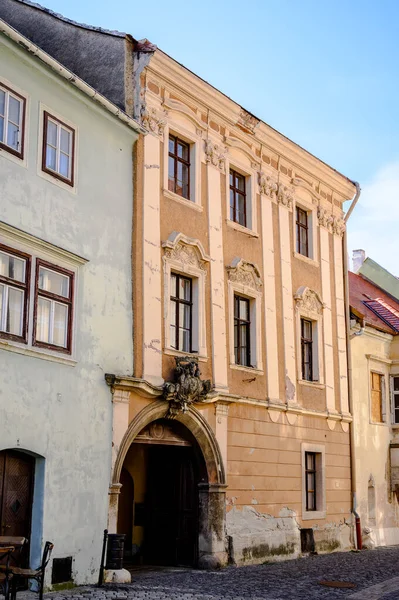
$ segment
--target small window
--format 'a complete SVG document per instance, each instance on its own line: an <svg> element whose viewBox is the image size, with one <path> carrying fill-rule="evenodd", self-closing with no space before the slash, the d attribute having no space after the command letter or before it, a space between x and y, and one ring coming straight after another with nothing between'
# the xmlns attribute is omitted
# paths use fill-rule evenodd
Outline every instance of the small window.
<svg viewBox="0 0 399 600"><path fill-rule="evenodd" d="M314 374L313 363L314 359L313 344L313 322L307 319L301 318L301 351L302 373L302 379L308 381L314 381Z"/></svg>
<svg viewBox="0 0 399 600"><path fill-rule="evenodd" d="M52 348L71 352L72 312L73 286L73 273L41 261L37 260L36 265L35 319L34 345Z"/></svg>
<svg viewBox="0 0 399 600"><path fill-rule="evenodd" d="M250 299L235 295L234 298L234 344L235 364L245 366L251 366L251 337L250 304Z"/></svg>
<svg viewBox="0 0 399 600"><path fill-rule="evenodd" d="M171 273L170 320L170 339L171 347L184 352L193 352L192 345L192 311L193 307L192 296L192 280L182 275Z"/></svg>
<svg viewBox="0 0 399 600"><path fill-rule="evenodd" d="M75 135L74 130L46 112L44 112L44 129L43 148L42 167L43 171L72 186L74 185L74 157Z"/></svg>
<svg viewBox="0 0 399 600"><path fill-rule="evenodd" d="M392 408L393 414L393 423L395 424L399 424L399 377L393 377L392 380L392 398L393 404Z"/></svg>
<svg viewBox="0 0 399 600"><path fill-rule="evenodd" d="M27 308L30 273L30 256L15 251L5 246L0 246L0 336L26 342L27 326Z"/></svg>
<svg viewBox="0 0 399 600"><path fill-rule="evenodd" d="M306 511L314 511L318 510L317 503L317 491L316 487L317 483L316 474L316 452L305 452L305 471L306 493Z"/></svg>
<svg viewBox="0 0 399 600"><path fill-rule="evenodd" d="M0 147L23 159L24 133L25 103L25 99L4 85L0 83Z"/></svg>
<svg viewBox="0 0 399 600"><path fill-rule="evenodd" d="M379 374L380 373L371 372L371 418L372 422L378 423L382 423L384 421L383 416L383 375Z"/></svg>
<svg viewBox="0 0 399 600"><path fill-rule="evenodd" d="M245 227L247 226L246 203L246 180L245 176L239 173L234 170L230 169L230 220L235 222Z"/></svg>
<svg viewBox="0 0 399 600"><path fill-rule="evenodd" d="M169 139L168 179L168 187L169 191L173 192L182 197L190 200L190 145L177 137L170 134Z"/></svg>
<svg viewBox="0 0 399 600"><path fill-rule="evenodd" d="M297 253L302 255L308 257L310 256L309 251L309 232L308 213L300 207L296 207L296 243Z"/></svg>

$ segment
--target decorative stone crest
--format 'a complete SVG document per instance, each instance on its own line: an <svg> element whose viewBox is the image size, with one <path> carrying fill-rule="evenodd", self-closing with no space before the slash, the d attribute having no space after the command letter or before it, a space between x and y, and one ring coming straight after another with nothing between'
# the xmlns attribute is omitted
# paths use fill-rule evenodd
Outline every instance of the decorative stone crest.
<svg viewBox="0 0 399 600"><path fill-rule="evenodd" d="M194 403L200 403L205 401L211 389L211 380L201 380L199 367L197 358L189 357L175 357L176 365L173 382L166 382L163 387L163 399L169 402L169 406L166 417L172 419L182 412L187 412L189 406Z"/></svg>
<svg viewBox="0 0 399 600"><path fill-rule="evenodd" d="M262 284L260 272L256 264L251 263L239 258L235 258L230 266L227 268L229 280L235 283L238 283L247 288L249 288L257 292L261 290Z"/></svg>
<svg viewBox="0 0 399 600"><path fill-rule="evenodd" d="M155 108L151 107L147 107L144 103L141 108L141 121L143 126L154 133L162 136L166 122L162 115Z"/></svg>
<svg viewBox="0 0 399 600"><path fill-rule="evenodd" d="M277 196L278 202L289 209L291 209L293 204L294 196L294 192L293 188L286 185L280 183L278 187L278 194Z"/></svg>
<svg viewBox="0 0 399 600"><path fill-rule="evenodd" d="M261 171L258 171L258 182L260 195L261 194L265 195L273 199L276 197L278 188L277 182L270 176Z"/></svg>
<svg viewBox="0 0 399 600"><path fill-rule="evenodd" d="M209 262L209 257L205 254L202 246L200 242L191 238L189 238L181 233L173 232L167 241L162 244L164 251L164 258L168 260L173 260L178 262L183 266L193 266L205 271L206 271L206 263Z"/></svg>
<svg viewBox="0 0 399 600"><path fill-rule="evenodd" d="M243 109L241 109L240 115L237 124L240 128L249 133L254 133L255 128L257 127L260 122L255 116L248 112Z"/></svg>
<svg viewBox="0 0 399 600"><path fill-rule="evenodd" d="M320 226L322 226L326 228L330 231L332 231L334 220L334 218L332 214L322 206L319 206L317 210L318 221L319 221Z"/></svg>
<svg viewBox="0 0 399 600"><path fill-rule="evenodd" d="M321 314L324 307L325 306L317 292L305 286L301 286L298 290L294 296L295 301L297 310L311 314Z"/></svg>
<svg viewBox="0 0 399 600"><path fill-rule="evenodd" d="M205 156L207 164L211 164L219 169L223 174L225 171L225 156L227 152L227 148L223 148L208 138L205 142Z"/></svg>

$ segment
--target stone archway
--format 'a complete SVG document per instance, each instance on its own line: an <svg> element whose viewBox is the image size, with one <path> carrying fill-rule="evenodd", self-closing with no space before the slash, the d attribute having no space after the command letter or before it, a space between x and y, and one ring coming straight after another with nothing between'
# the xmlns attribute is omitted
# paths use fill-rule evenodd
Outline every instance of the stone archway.
<svg viewBox="0 0 399 600"><path fill-rule="evenodd" d="M199 411L190 405L187 410L176 415L174 419L187 428L196 441L204 462L206 470L206 475L198 487L199 522L198 527L198 568L216 568L227 562L225 524L226 520L225 499L225 474L223 462L219 446L211 428ZM118 508L118 494L121 486L120 479L122 468L127 454L136 436L147 426L152 422L165 417L169 407L169 403L165 401L155 401L141 410L131 422L120 444L118 453L113 467L109 511L109 527L111 531L117 522Z"/></svg>

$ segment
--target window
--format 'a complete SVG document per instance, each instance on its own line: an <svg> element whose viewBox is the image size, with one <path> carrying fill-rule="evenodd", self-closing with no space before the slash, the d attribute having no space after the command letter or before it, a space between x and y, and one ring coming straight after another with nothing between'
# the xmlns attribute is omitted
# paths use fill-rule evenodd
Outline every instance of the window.
<svg viewBox="0 0 399 600"><path fill-rule="evenodd" d="M245 227L247 226L246 205L246 181L244 176L232 169L230 169L230 220L235 222Z"/></svg>
<svg viewBox="0 0 399 600"><path fill-rule="evenodd" d="M317 511L316 469L316 453L312 452L305 452L305 470L306 492L306 511Z"/></svg>
<svg viewBox="0 0 399 600"><path fill-rule="evenodd" d="M392 402L393 422L395 424L399 424L399 377L393 377L392 380Z"/></svg>
<svg viewBox="0 0 399 600"><path fill-rule="evenodd" d="M190 145L177 137L169 134L169 147L168 170L168 187L169 191L173 192L180 196L187 199L190 199Z"/></svg>
<svg viewBox="0 0 399 600"><path fill-rule="evenodd" d="M234 346L235 364L246 366L251 366L251 348L250 331L251 327L250 314L250 300L237 295L234 295Z"/></svg>
<svg viewBox="0 0 399 600"><path fill-rule="evenodd" d="M313 376L313 359L314 361L313 352L313 322L307 319L301 318L301 350L302 372L302 379L308 381L314 381Z"/></svg>
<svg viewBox="0 0 399 600"><path fill-rule="evenodd" d="M309 234L308 213L297 205L296 210L296 243L297 253L309 257Z"/></svg>
<svg viewBox="0 0 399 600"><path fill-rule="evenodd" d="M25 105L25 99L21 96L2 84L0 84L0 147L23 159L24 133Z"/></svg>
<svg viewBox="0 0 399 600"><path fill-rule="evenodd" d="M383 375L375 372L371 372L371 418L372 422L378 423L382 423L384 421L383 416Z"/></svg>
<svg viewBox="0 0 399 600"><path fill-rule="evenodd" d="M73 273L52 265L43 261L36 260L36 271L34 333L34 345L64 350L70 353L71 347L72 302L73 294Z"/></svg>
<svg viewBox="0 0 399 600"><path fill-rule="evenodd" d="M45 111L44 114L44 134L43 143L42 166L43 171L72 186L74 185L74 157L75 135L75 131Z"/></svg>
<svg viewBox="0 0 399 600"><path fill-rule="evenodd" d="M0 333L1 337L5 337L19 341L26 341L27 331L27 306L29 290L30 258L29 256L11 249L5 246L0 246Z"/></svg>
<svg viewBox="0 0 399 600"><path fill-rule="evenodd" d="M192 347L192 309L193 305L192 298L192 279L173 273L171 275L171 293L170 300L171 304L170 319L170 339L171 347L184 352L193 352Z"/></svg>

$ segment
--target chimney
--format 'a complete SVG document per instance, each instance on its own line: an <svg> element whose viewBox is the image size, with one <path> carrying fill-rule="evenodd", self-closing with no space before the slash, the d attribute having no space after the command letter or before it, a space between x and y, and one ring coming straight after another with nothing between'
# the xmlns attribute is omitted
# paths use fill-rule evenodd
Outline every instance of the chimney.
<svg viewBox="0 0 399 600"><path fill-rule="evenodd" d="M362 249L356 249L358 250L353 250L352 260L353 268L353 272L356 273L360 270L366 257L365 251Z"/></svg>

